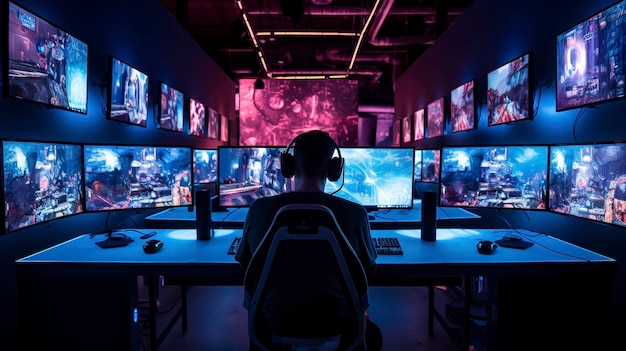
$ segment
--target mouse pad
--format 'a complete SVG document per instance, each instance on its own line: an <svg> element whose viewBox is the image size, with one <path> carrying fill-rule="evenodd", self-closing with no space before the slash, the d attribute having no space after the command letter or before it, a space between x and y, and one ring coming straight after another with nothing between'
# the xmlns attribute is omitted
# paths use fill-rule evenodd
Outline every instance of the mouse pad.
<svg viewBox="0 0 626 351"><path fill-rule="evenodd" d="M118 239L112 240L108 239L94 243L97 245L102 248L107 248L120 247L127 246L129 243L134 241L135 240L128 238L130 239Z"/></svg>
<svg viewBox="0 0 626 351"><path fill-rule="evenodd" d="M520 249L525 249L533 245L533 243L521 240L512 240L500 239L495 241L495 242L498 246L505 247Z"/></svg>

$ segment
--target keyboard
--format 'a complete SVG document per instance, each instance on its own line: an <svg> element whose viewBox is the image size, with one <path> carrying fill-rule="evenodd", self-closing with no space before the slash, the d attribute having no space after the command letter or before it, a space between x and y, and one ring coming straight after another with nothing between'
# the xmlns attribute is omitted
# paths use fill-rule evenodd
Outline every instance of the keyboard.
<svg viewBox="0 0 626 351"><path fill-rule="evenodd" d="M232 242L228 249L228 252L226 252L230 255L232 255L236 254L241 240L241 237L235 237Z"/></svg>
<svg viewBox="0 0 626 351"><path fill-rule="evenodd" d="M382 255L403 255L403 251L398 240L398 238L394 237L376 237L372 238L373 245L376 250L377 254Z"/></svg>

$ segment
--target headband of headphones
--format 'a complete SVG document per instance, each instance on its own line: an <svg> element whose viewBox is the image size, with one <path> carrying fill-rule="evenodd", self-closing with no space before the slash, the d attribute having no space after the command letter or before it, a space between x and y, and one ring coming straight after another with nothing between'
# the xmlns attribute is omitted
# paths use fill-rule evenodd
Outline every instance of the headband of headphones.
<svg viewBox="0 0 626 351"><path fill-rule="evenodd" d="M286 178L292 178L295 174L295 156L290 153L290 150L295 147L296 143L304 137L301 135L297 135L290 143L285 151L281 152L280 157L282 175ZM332 143L337 151L338 157L333 157L329 162L327 173L327 180L335 182L340 178L343 170L344 160L341 155L340 149L332 137L328 133L324 133Z"/></svg>

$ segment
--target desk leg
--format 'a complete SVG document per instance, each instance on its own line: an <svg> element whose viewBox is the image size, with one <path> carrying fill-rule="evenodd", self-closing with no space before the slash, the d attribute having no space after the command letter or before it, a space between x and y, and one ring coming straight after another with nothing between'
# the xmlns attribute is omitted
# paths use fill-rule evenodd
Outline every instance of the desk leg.
<svg viewBox="0 0 626 351"><path fill-rule="evenodd" d="M186 332L188 327L187 298L187 294L189 287L185 285L182 285L181 288L181 301L182 307L181 305L182 313L182 332Z"/></svg>
<svg viewBox="0 0 626 351"><path fill-rule="evenodd" d="M464 293L464 318L463 325L464 329L463 334L463 346L462 350L469 350L471 333L471 315L472 293L472 285L471 283L472 277L466 276L463 283Z"/></svg>
<svg viewBox="0 0 626 351"><path fill-rule="evenodd" d="M157 328L157 324L156 320L157 314L157 299L158 281L158 277L151 275L147 277L148 281L149 303L149 316L150 340L150 344L151 350L156 351L158 347Z"/></svg>
<svg viewBox="0 0 626 351"><path fill-rule="evenodd" d="M428 289L428 334L430 335L434 335L434 308L435 310L434 301L434 286L429 284Z"/></svg>

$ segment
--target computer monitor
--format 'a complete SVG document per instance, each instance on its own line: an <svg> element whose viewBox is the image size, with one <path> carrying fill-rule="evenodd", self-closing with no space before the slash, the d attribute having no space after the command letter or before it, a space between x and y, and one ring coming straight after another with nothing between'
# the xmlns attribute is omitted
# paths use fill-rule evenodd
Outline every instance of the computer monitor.
<svg viewBox="0 0 626 351"><path fill-rule="evenodd" d="M110 61L110 78L108 100L108 118L119 122L146 127L147 125L148 103L149 76L129 64L124 62L118 58L111 56Z"/></svg>
<svg viewBox="0 0 626 351"><path fill-rule="evenodd" d="M325 192L359 203L369 210L384 209L407 209L413 207L413 196L414 156L415 150L411 148L387 147L341 147L340 152L345 161L343 176L336 182L326 182Z"/></svg>
<svg viewBox="0 0 626 351"><path fill-rule="evenodd" d="M3 156L2 160L4 201L5 229L7 233L36 224L83 212L82 151L81 145L47 142L8 140L2 140Z"/></svg>
<svg viewBox="0 0 626 351"><path fill-rule="evenodd" d="M426 150L422 150L422 158L421 181L424 182L431 183L435 183L439 182L440 164L440 149L428 149Z"/></svg>
<svg viewBox="0 0 626 351"><path fill-rule="evenodd" d="M422 150L420 149L415 149L414 154L414 181L417 182L421 182L422 180Z"/></svg>
<svg viewBox="0 0 626 351"><path fill-rule="evenodd" d="M175 89L163 82L161 82L161 102L159 110L159 122L158 127L162 129L175 131L179 132L183 132L184 116L184 94L176 89Z"/></svg>
<svg viewBox="0 0 626 351"><path fill-rule="evenodd" d="M192 160L191 148L185 147L143 146L123 145L84 145L84 172L86 192L86 211L94 211L185 206L193 205Z"/></svg>
<svg viewBox="0 0 626 351"><path fill-rule="evenodd" d="M621 143L608 144L559 145L550 147L549 210L578 217L621 226L626 226L626 144Z"/></svg>
<svg viewBox="0 0 626 351"><path fill-rule="evenodd" d="M262 197L273 196L281 193L291 191L293 180L283 177L280 170L280 153L285 147L237 146L219 146L217 150L218 154L218 202L220 207L249 207L255 199Z"/></svg>
<svg viewBox="0 0 626 351"><path fill-rule="evenodd" d="M194 149L194 157L193 161L194 175L194 184L203 184L217 181L218 169L217 162L218 160L217 149Z"/></svg>
<svg viewBox="0 0 626 351"><path fill-rule="evenodd" d="M466 147L441 147L441 179L440 206L449 206L530 209L545 209L546 205L548 166L548 146L470 146Z"/></svg>
<svg viewBox="0 0 626 351"><path fill-rule="evenodd" d="M8 29L6 47L1 48L6 52L3 59L6 63L4 72L6 79L5 91L8 96L39 103L52 108L59 108L85 114L87 113L88 67L88 45L62 29L12 2L8 2Z"/></svg>
<svg viewBox="0 0 626 351"><path fill-rule="evenodd" d="M531 85L532 77L532 54L529 52L510 61L489 72L487 79L487 96L488 126L492 126L524 120L528 120L532 118L533 85Z"/></svg>

